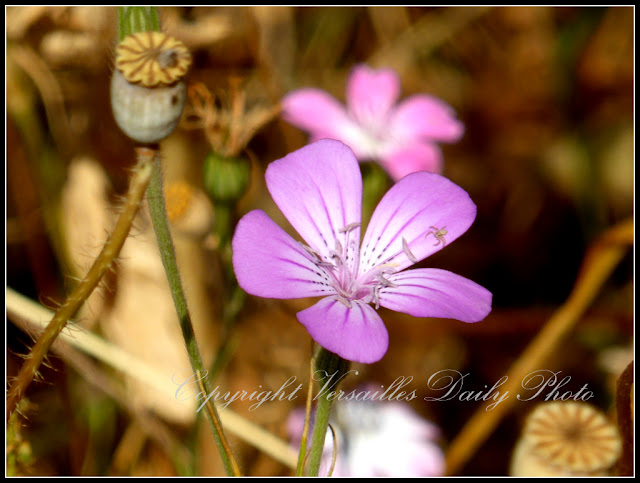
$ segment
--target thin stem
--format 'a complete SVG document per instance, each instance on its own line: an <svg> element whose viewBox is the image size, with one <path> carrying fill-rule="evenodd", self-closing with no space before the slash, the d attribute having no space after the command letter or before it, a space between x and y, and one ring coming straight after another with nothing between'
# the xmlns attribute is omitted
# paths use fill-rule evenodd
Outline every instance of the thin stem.
<svg viewBox="0 0 640 483"><path fill-rule="evenodd" d="M322 385L320 391L317 396L316 414L313 429L309 459L309 476L318 476L329 422L332 403L339 383L349 372L349 362L337 355L321 347L316 354L315 360L316 372L319 376L318 381ZM331 383L329 389L326 385Z"/></svg>
<svg viewBox="0 0 640 483"><path fill-rule="evenodd" d="M332 435L333 446L332 455L331 465L328 472L327 476L331 477L332 476L336 466L338 450L337 442L336 433L330 422L328 426L331 431Z"/></svg>
<svg viewBox="0 0 640 483"><path fill-rule="evenodd" d="M593 244L586 254L576 283L568 299L554 314L509 370L507 382L501 390L505 394L517 394L523 379L542 364L557 348L560 342L566 337L587 308L594 299L602 285L626 253L628 245L633 244L633 220L628 220L612 228ZM479 408L452 443L447 454L447 474L452 475L461 468L482 442L495 428L501 419L517 401L517 397L510 397L489 412L484 405Z"/></svg>
<svg viewBox="0 0 640 483"><path fill-rule="evenodd" d="M207 411L208 418L215 428L215 430L220 436L220 443L223 448L221 452L229 456L232 471L235 476L241 476L241 473L237 464L233 458L231 450L227 440L224 436L218 413L214 404L213 405L208 399L205 404L205 407ZM197 371L198 383L200 389L207 394L210 394L205 387L206 377Z"/></svg>
<svg viewBox="0 0 640 483"><path fill-rule="evenodd" d="M162 170L157 150L154 150L154 161L148 190L149 206L153 225L160 251L161 257L172 295L191 366L198 375L206 374L191 321L185 296L178 268L173 244L169 228L163 189ZM152 30L156 31L160 29L159 15L157 7L120 7L118 11L118 36L120 40L133 33ZM224 434L218 413L214 405L207 402L207 416L226 471L228 475L240 476L240 471L234 459ZM201 378L202 389L206 394L210 393L209 383L205 377Z"/></svg>
<svg viewBox="0 0 640 483"><path fill-rule="evenodd" d="M303 476L304 462L306 455L307 444L312 403L313 393L313 386L312 382L314 369L313 364L313 357L310 362L309 373L309 385L305 410L305 417L299 452L296 472L296 476Z"/></svg>
<svg viewBox="0 0 640 483"><path fill-rule="evenodd" d="M148 190L148 201L153 225L160 251L161 257L172 295L190 362L195 373L199 375L206 374L189 313L185 296L177 264L174 248L167 218L163 189L162 170L159 158L156 151L156 158L153 164L152 174ZM234 459L223 431L219 416L215 405L207 403L207 414L214 438L219 450L228 475L240 476L241 474L238 466ZM206 377L201 377L203 391L207 394L211 393L210 385Z"/></svg>
<svg viewBox="0 0 640 483"><path fill-rule="evenodd" d="M121 42L123 38L133 33L145 31L160 31L160 25L158 8L149 6L141 7L126 6L118 8L118 38Z"/></svg>
<svg viewBox="0 0 640 483"><path fill-rule="evenodd" d="M7 395L7 421L22 398L54 341L65 327L67 323L76 313L98 284L104 274L108 270L119 253L128 235L135 217L138 211L151 177L153 156L148 149L142 148L137 151L138 160L132 176L129 191L126 197L124 207L109 238L103 247L101 252L84 278L74 289L63 304L57 311L27 357Z"/></svg>
<svg viewBox="0 0 640 483"><path fill-rule="evenodd" d="M318 400L316 408L316 415L314 423L309 461L309 476L318 476L325 443L326 435L329 423L332 401L327 394L323 394Z"/></svg>

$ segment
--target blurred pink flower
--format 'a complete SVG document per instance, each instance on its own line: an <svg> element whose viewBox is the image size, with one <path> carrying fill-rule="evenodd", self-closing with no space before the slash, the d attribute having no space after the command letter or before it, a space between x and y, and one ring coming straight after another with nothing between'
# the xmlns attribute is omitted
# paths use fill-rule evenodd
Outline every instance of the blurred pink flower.
<svg viewBox="0 0 640 483"><path fill-rule="evenodd" d="M445 469L445 458L442 450L437 442L441 432L437 426L422 418L408 405L402 402L343 400L335 403L331 424L336 434L337 456L332 477L410 477L443 476ZM296 447L300 445L304 422L304 410L296 409L290 415L287 422L288 437ZM328 430L322 459L320 475L327 475L331 466L333 451L333 440Z"/></svg>
<svg viewBox="0 0 640 483"><path fill-rule="evenodd" d="M395 184L381 200L372 216L361 244L360 237L362 179L357 160L350 149L340 141L325 139L304 147L270 164L265 174L267 186L276 204L308 245L297 242L261 210L250 211L238 222L232 242L234 270L240 287L252 295L280 299L323 297L316 304L298 313L297 317L318 344L345 359L365 363L372 363L381 359L388 349L388 332L376 309L380 306L419 317L451 318L467 322L483 320L491 310L492 293L468 279L445 270L427 268L404 270L454 241L470 227L476 217L476 206L464 190L439 174L424 172L412 173Z"/></svg>
<svg viewBox="0 0 640 483"><path fill-rule="evenodd" d="M416 94L396 104L400 91L400 81L396 72L390 69L373 70L362 63L354 67L347 81L346 96L346 107L325 91L315 88L298 89L286 95L282 100L283 118L290 123L310 133L310 142L325 138L339 139L349 146L360 161L369 160L377 161L396 181L410 173L424 170L441 174L443 161L442 154L437 142L457 142L464 134L464 126L455 116L454 110L442 100L428 94Z"/></svg>

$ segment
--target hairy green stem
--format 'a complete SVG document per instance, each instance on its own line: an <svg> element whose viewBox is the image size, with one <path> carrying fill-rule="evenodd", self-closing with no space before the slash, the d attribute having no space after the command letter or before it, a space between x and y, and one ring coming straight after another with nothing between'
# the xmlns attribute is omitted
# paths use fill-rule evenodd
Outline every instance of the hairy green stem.
<svg viewBox="0 0 640 483"><path fill-rule="evenodd" d="M296 470L296 476L303 476L304 465L306 453L308 436L310 423L311 412L313 393L313 382L312 384L314 370L313 357L310 362L309 373L309 384L305 409L305 416L302 436L299 451Z"/></svg>
<svg viewBox="0 0 640 483"><path fill-rule="evenodd" d="M312 434L309 461L309 476L318 476L324 448L331 410L332 402L335 397L338 385L344 377L348 374L349 368L349 362L321 347L316 355L316 372L320 386L320 391L316 397L317 401L313 432Z"/></svg>
<svg viewBox="0 0 640 483"><path fill-rule="evenodd" d="M318 476L325 442L326 434L328 427L332 401L325 394L318 399L315 418L314 426L311 443L311 447L309 461L309 476Z"/></svg>
<svg viewBox="0 0 640 483"><path fill-rule="evenodd" d="M148 189L148 201L153 225L160 251L161 257L170 288L191 365L202 384L202 390L207 394L211 393L210 385L206 377L207 371L205 370L188 310L186 298L182 285L167 217L163 189L162 170L159 158L156 156ZM218 412L214 404L207 402L207 414L211 429L228 475L240 476L240 471L234 459L223 431Z"/></svg>
<svg viewBox="0 0 640 483"><path fill-rule="evenodd" d="M148 200L152 222L158 243L162 261L169 284L190 362L193 369L198 376L202 391L208 395L211 391L198 347L185 296L178 268L172 239L167 218L162 179L162 170L157 149L154 149L154 159L151 177L148 189ZM159 10L155 7L119 7L118 12L118 36L120 41L127 36L142 31L160 31ZM228 475L240 476L240 471L234 459L227 441L225 437L216 406L207 400L206 411L213 435L221 455L222 460Z"/></svg>
<svg viewBox="0 0 640 483"><path fill-rule="evenodd" d="M119 42L127 36L134 33L144 31L160 31L160 26L159 15L157 7L136 7L127 6L118 8L118 34Z"/></svg>
<svg viewBox="0 0 640 483"><path fill-rule="evenodd" d="M76 286L56 313L29 353L7 395L7 421L22 398L54 341L65 327L67 323L76 313L98 284L106 271L111 267L112 263L119 253L128 235L143 198L151 177L153 155L151 150L142 147L138 152L138 161L133 174L123 210L118 219L113 231L87 274Z"/></svg>

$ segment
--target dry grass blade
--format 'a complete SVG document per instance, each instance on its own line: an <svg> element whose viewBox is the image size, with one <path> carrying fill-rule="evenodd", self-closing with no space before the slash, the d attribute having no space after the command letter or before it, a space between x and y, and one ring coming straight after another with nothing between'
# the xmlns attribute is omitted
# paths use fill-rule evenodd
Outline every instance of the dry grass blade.
<svg viewBox="0 0 640 483"><path fill-rule="evenodd" d="M137 379L151 388L162 391L165 386L156 386L162 378L153 367L123 351L119 348L91 333L82 331L77 331L72 334L62 332L60 336L62 340L118 370ZM256 425L229 409L219 408L220 418L226 430L234 434L288 467L296 468L297 454L288 444L262 428ZM51 312L43 307L8 288L6 293L7 305L7 312L26 320L41 328L51 316Z"/></svg>

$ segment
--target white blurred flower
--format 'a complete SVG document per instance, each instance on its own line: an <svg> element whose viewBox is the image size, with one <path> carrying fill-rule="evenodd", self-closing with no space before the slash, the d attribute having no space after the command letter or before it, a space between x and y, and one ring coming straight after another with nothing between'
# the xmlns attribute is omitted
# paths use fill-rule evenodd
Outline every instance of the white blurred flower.
<svg viewBox="0 0 640 483"><path fill-rule="evenodd" d="M335 429L337 444L337 458L332 476L341 477L400 477L443 476L445 468L444 454L437 442L440 432L438 427L421 417L407 403L364 400L335 401L330 425ZM288 432L293 443L299 447L304 421L304 410L296 410L290 414L288 422ZM320 475L327 475L331 466L333 450L333 441L329 429L325 445Z"/></svg>

